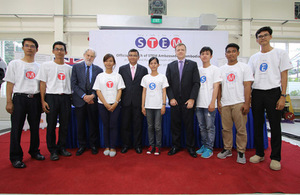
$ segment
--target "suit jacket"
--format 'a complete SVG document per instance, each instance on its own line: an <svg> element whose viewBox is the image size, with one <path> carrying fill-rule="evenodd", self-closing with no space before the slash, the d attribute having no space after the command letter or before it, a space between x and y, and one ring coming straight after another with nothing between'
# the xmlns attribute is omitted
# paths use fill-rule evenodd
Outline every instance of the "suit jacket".
<svg viewBox="0 0 300 195"><path fill-rule="evenodd" d="M178 60L172 62L168 64L166 72L166 76L168 80L169 84L169 86L167 89L167 93L169 100L173 99L173 98L177 100L177 102L182 99L182 103L184 103L189 99L193 99L196 101L198 94L200 86L200 79L198 67L196 62L189 60L185 59L185 62L182 74L182 78L180 83L178 64Z"/></svg>
<svg viewBox="0 0 300 195"><path fill-rule="evenodd" d="M85 67L85 63L83 60L83 62L73 65L71 80L71 85L73 92L73 97L72 95L73 101L73 105L76 107L82 107L85 103L85 101L81 98L86 92L86 78ZM99 67L99 66L92 64L92 75L91 84L93 87L96 78L99 73L103 72L102 68ZM95 90L94 92L94 89L92 93L95 95L95 100L94 98L95 104L97 101L97 96Z"/></svg>
<svg viewBox="0 0 300 195"><path fill-rule="evenodd" d="M119 69L119 73L122 77L124 81L126 88L122 90L121 105L124 106L130 106L132 102L132 104L136 107L137 106L141 107L142 95L143 88L140 84L143 77L144 76L148 74L148 69L143 66L139 64L137 64L134 80L132 80L131 69L130 71L130 66L131 65L127 64L122 66Z"/></svg>

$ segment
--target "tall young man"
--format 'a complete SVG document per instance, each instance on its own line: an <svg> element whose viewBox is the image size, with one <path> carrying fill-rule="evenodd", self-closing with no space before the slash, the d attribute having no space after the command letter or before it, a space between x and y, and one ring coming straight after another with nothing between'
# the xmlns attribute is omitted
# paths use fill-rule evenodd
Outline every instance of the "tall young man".
<svg viewBox="0 0 300 195"><path fill-rule="evenodd" d="M39 82L36 78L40 65L34 61L35 55L38 50L38 44L36 40L32 38L24 38L22 42L22 48L24 52L24 57L20 60L14 60L10 62L4 79L7 83L6 91L7 103L6 108L7 112L11 114L11 127L10 150L10 160L14 168L25 168L26 166L23 161L23 152L20 144L22 131L24 125L26 114L30 129L31 136L30 139L30 146L29 153L31 157L37 160L45 160L44 156L40 154L39 147L40 142L39 137L39 128L41 113L41 108L40 93Z"/></svg>
<svg viewBox="0 0 300 195"><path fill-rule="evenodd" d="M68 127L71 111L71 79L72 67L64 63L64 58L67 53L66 44L62 42L58 41L53 44L53 49L52 51L55 56L54 61L46 62L42 64L37 77L40 81L41 100L42 106L43 111L47 114L46 118L47 122L47 137L46 135L47 145L48 149L51 154L50 159L54 161L59 159L58 154L65 156L71 156L70 152L66 151L66 142L68 131ZM56 135L55 131L57 122L57 118L59 115L59 134L58 141L56 144Z"/></svg>
<svg viewBox="0 0 300 195"><path fill-rule="evenodd" d="M256 33L256 41L261 47L261 51L251 56L248 63L252 69L254 76L254 82L252 86L252 109L254 121L254 141L256 150L256 154L250 158L250 162L254 163L258 163L264 160L264 149L263 126L265 120L264 113L266 110L271 130L271 147L272 151L270 156L271 160L270 167L273 170L281 170L281 127L280 123L281 119L282 111L285 105L286 91L287 86L288 70L292 68L292 66L287 52L283 50L271 47L270 42L272 38L272 30L269 26L258 29Z"/></svg>

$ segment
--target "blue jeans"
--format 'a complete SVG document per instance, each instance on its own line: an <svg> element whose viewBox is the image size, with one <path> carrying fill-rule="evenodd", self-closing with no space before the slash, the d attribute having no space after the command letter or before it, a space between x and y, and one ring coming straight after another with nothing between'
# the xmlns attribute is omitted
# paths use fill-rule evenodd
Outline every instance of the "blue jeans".
<svg viewBox="0 0 300 195"><path fill-rule="evenodd" d="M196 108L196 114L199 124L201 139L202 144L207 148L213 150L214 143L215 137L215 126L214 124L215 120L216 108L213 112L209 112L207 108Z"/></svg>
<svg viewBox="0 0 300 195"><path fill-rule="evenodd" d="M148 126L148 133L149 143L152 147L156 147L161 148L162 131L161 122L162 120L161 109L146 109L146 115ZM156 145L154 139L154 138L156 138Z"/></svg>

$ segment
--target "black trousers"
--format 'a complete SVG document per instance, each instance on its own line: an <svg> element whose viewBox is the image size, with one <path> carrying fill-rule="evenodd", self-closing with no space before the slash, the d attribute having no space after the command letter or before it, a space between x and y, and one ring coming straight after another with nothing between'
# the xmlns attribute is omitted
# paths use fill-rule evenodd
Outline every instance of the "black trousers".
<svg viewBox="0 0 300 195"><path fill-rule="evenodd" d="M132 146L132 142L131 138L133 137L133 148L142 147L142 140L143 120L144 116L142 114L141 110L141 106L133 107L135 106L125 106L121 108L122 123L121 121L121 134L123 145L123 147L130 147Z"/></svg>
<svg viewBox="0 0 300 195"><path fill-rule="evenodd" d="M33 156L39 153L39 146L40 142L39 137L39 128L41 113L41 107L40 94L37 94L32 97L29 97L24 94L14 94L13 99L14 110L11 116L11 126L10 149L10 158L11 162L18 160L23 160L23 152L20 143L22 131L24 124L26 116L27 114L27 120L29 124L30 130L30 142L29 155Z"/></svg>
<svg viewBox="0 0 300 195"><path fill-rule="evenodd" d="M99 143L99 130L98 109L98 103L96 102L93 104L87 104L87 102L84 106L80 107L76 107L75 109L77 121L77 127L78 137L79 147L87 147L87 137L86 122L88 122L89 132L89 137L88 135L89 141L89 146L92 147L98 147Z"/></svg>
<svg viewBox="0 0 300 195"><path fill-rule="evenodd" d="M183 122L185 127L186 135L186 147L189 149L194 149L195 142L194 129L194 108L190 109L187 109L185 104L183 103L185 102L178 102L178 106L171 106L171 127L172 143L173 147L177 148L178 150L181 146L181 138L182 120Z"/></svg>
<svg viewBox="0 0 300 195"><path fill-rule="evenodd" d="M65 95L67 94L62 95L54 94L46 94L45 100L48 104L50 108L49 112L46 117L47 123L47 134L46 138L47 142L47 146L50 153L53 153L64 148L65 148L67 139L69 121L71 113L71 102L70 95ZM58 116L59 118L59 133L57 145L56 142L56 133L55 133L57 121Z"/></svg>
<svg viewBox="0 0 300 195"><path fill-rule="evenodd" d="M263 125L265 121L264 113L266 111L268 119L270 124L271 132L271 150L272 148L270 159L280 161L281 159L281 144L282 140L281 133L281 127L280 120L281 122L282 111L276 109L276 104L280 97L281 93L280 87L268 90L262 90L252 89L252 110L254 122L254 142L256 150L256 155L263 157L264 155L264 144L263 129Z"/></svg>

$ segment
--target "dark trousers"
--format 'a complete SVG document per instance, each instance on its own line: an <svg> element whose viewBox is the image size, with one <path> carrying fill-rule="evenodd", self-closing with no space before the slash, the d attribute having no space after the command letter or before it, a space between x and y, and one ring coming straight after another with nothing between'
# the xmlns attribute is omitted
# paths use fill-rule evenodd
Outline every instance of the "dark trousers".
<svg viewBox="0 0 300 195"><path fill-rule="evenodd" d="M133 107L135 106L125 106L123 107L122 108L122 116L121 129L121 133L123 145L123 147L131 147L132 143L131 138L133 137L133 146L135 148L142 147L142 134L143 124L142 124L144 116L142 114L141 110L141 106ZM132 132L133 134L133 136L132 137ZM133 132L132 131L133 128Z"/></svg>
<svg viewBox="0 0 300 195"><path fill-rule="evenodd" d="M280 123L281 119L282 111L276 110L276 104L280 97L281 92L280 88L276 88L268 90L262 90L252 89L252 110L254 122L254 142L256 150L256 155L263 157L264 155L264 144L263 129L263 125L265 121L264 113L266 111L268 119L270 124L271 132L271 148L272 150L270 158L274 160L281 161L281 144L282 140L281 135L281 125Z"/></svg>
<svg viewBox="0 0 300 195"><path fill-rule="evenodd" d="M87 104L87 102L84 106L80 107L76 107L75 109L77 120L77 127L78 137L79 147L87 147L87 136L86 123L88 120L89 132L89 143L90 147L95 147L98 145L97 142L99 138L99 130L98 109L98 103L96 102L93 104Z"/></svg>
<svg viewBox="0 0 300 195"><path fill-rule="evenodd" d="M21 136L26 116L27 114L27 120L29 124L30 130L30 142L29 155L33 156L39 153L39 146L40 142L39 137L39 128L41 113L41 109L40 94L37 94L30 98L25 95L18 95L14 94L13 99L14 110L11 116L11 126L10 149L10 158L11 162L18 160L23 161L23 151L20 144Z"/></svg>
<svg viewBox="0 0 300 195"><path fill-rule="evenodd" d="M194 149L195 142L194 131L194 124L193 126L194 120L194 108L190 109L187 109L185 104L182 102L178 102L178 106L171 106L171 126L172 144L175 148L179 149L181 145L181 134L182 120L183 122L185 127L186 135L186 147L189 149Z"/></svg>
<svg viewBox="0 0 300 195"><path fill-rule="evenodd" d="M66 147L66 141L68 133L68 128L71 111L71 102L70 95L65 95L67 94L62 95L54 94L46 94L45 100L48 104L50 108L49 112L46 117L47 123L47 134L46 138L47 142L47 146L50 153L54 153ZM56 142L56 135L55 131L56 129L57 119L59 116L59 133L57 145Z"/></svg>
<svg viewBox="0 0 300 195"><path fill-rule="evenodd" d="M99 113L103 123L103 129L104 143L104 147L107 148L116 148L118 135L118 122L120 111L120 105L117 106L113 112L108 111L103 104L98 104L99 106Z"/></svg>

